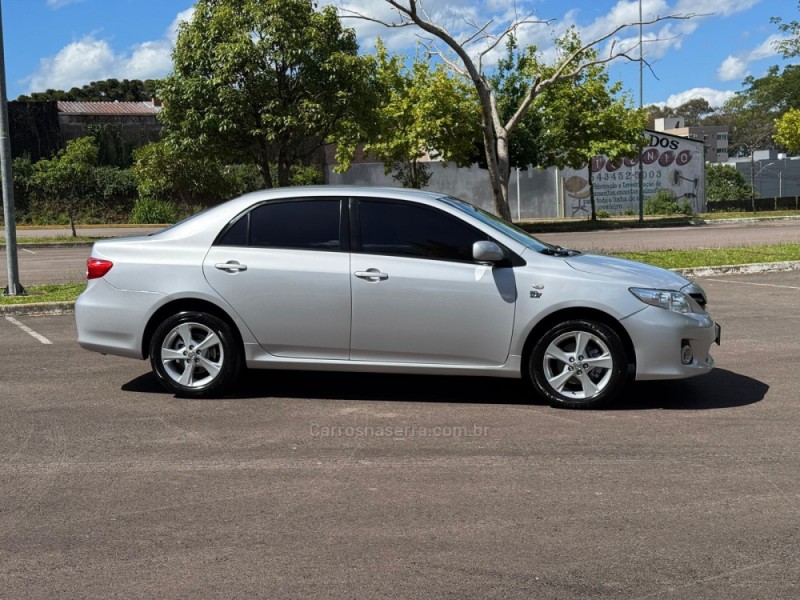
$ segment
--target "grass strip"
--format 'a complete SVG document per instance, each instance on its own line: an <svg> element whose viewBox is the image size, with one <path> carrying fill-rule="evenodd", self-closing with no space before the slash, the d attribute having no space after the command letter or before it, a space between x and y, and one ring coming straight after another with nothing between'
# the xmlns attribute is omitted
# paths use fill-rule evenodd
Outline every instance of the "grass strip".
<svg viewBox="0 0 800 600"><path fill-rule="evenodd" d="M735 265L789 261L800 261L800 244L771 245L709 249L666 250L616 253L613 255L669 269L690 268L707 266Z"/></svg>
<svg viewBox="0 0 800 600"><path fill-rule="evenodd" d="M55 244L64 244L64 245L90 242L90 243L107 238L80 236L75 237L69 236L55 236L51 237L17 237L17 245L31 246ZM5 239L0 236L0 245L5 245Z"/></svg>
<svg viewBox="0 0 800 600"><path fill-rule="evenodd" d="M0 295L0 306L37 303L58 302L72 302L76 300L78 296L86 287L85 283L70 284L33 285L26 288L27 295L23 296L4 296Z"/></svg>

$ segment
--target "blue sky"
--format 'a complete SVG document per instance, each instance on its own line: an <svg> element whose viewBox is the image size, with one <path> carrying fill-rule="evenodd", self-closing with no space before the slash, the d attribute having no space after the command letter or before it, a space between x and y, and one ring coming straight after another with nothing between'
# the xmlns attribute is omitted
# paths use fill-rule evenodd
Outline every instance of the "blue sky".
<svg viewBox="0 0 800 600"><path fill-rule="evenodd" d="M192 0L2 0L9 98L50 87L65 89L103 78L150 78L163 76L170 70L170 56L177 20L191 17ZM749 74L761 76L771 64L786 64L771 47L779 31L769 20L772 15L791 20L800 18L797 0L642 0L646 19L653 15L699 13L703 15L689 20L662 22L646 29L646 53L655 73L645 72L644 103L668 103L673 106L700 94L718 105L740 88L742 79ZM516 6L520 14L531 14L550 23L529 26L519 33L523 42L534 43L552 56L551 37L570 25L576 25L586 39L609 32L615 25L638 18L638 0L517 0ZM425 0L431 16L457 33L466 31L468 21L482 24L492 16L498 24L509 16L514 0ZM412 52L417 39L412 28L386 29L374 23L348 19L345 23L356 28L363 51L370 51L377 36L383 37L391 50ZM393 17L380 0L323 0L355 11L386 18ZM611 67L612 78L621 79L638 100L638 65L620 64ZM636 29L620 35L619 45L637 34Z"/></svg>

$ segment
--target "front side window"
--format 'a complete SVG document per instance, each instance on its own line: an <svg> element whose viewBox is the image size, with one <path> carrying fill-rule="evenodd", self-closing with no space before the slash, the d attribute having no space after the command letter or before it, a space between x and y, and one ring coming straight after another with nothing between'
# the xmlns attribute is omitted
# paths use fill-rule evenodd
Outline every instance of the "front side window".
<svg viewBox="0 0 800 600"><path fill-rule="evenodd" d="M361 251L365 253L404 256L439 260L462 261L472 261L472 246L476 241L489 239L485 234L452 216L435 209L407 203L391 202L375 200L360 200L358 207L360 230Z"/></svg>
<svg viewBox="0 0 800 600"><path fill-rule="evenodd" d="M270 202L258 206L234 222L221 237L217 244L269 248L285 248L309 250L340 250L340 222L341 204L338 198L317 199Z"/></svg>
<svg viewBox="0 0 800 600"><path fill-rule="evenodd" d="M536 251L541 251L552 246L534 237L524 230L496 216L466 202L449 196L444 196L439 200L479 220L493 229L513 239L517 242Z"/></svg>

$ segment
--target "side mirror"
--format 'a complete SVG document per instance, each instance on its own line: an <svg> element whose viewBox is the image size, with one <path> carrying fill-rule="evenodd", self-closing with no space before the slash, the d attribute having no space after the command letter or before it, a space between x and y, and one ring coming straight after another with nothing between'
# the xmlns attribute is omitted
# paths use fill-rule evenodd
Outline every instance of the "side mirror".
<svg viewBox="0 0 800 600"><path fill-rule="evenodd" d="M478 241L473 244L473 258L477 263L492 265L497 262L503 261L506 257L504 252L500 246L494 242L486 240Z"/></svg>

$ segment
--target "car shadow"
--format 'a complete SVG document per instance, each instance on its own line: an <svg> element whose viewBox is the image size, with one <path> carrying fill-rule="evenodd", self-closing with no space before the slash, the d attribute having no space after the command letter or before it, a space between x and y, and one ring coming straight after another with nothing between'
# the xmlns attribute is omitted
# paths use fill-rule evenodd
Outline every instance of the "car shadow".
<svg viewBox="0 0 800 600"><path fill-rule="evenodd" d="M759 402L766 396L769 387L765 382L727 370L718 368L705 375L692 379L672 381L649 381L637 382L626 389L618 400L606 408L606 410L631 410L654 409L677 410L705 410L746 406Z"/></svg>
<svg viewBox="0 0 800 600"><path fill-rule="evenodd" d="M453 403L511 405L546 405L544 401L534 395L528 386L520 380L498 378L327 372L252 370L246 372L235 387L220 399L251 399L274 398ZM640 410L655 409L678 410L704 410L745 406L761 401L770 387L758 380L723 369L717 369L700 378L680 381L636 382L629 386L617 400L603 410ZM161 387L152 373L146 373L131 380L121 387L122 391L151 394L171 395Z"/></svg>

